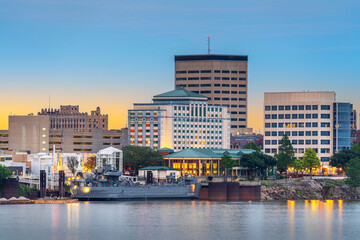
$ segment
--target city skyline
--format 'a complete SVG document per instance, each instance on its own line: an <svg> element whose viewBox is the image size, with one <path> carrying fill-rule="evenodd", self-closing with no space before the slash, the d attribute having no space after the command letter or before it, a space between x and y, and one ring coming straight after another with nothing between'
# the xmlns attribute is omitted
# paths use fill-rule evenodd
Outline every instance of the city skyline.
<svg viewBox="0 0 360 240"><path fill-rule="evenodd" d="M0 78L2 86L0 113L0 129L7 129L8 114L24 115L37 112L49 106L49 94L51 95L50 108L57 108L61 105L80 105L80 110L87 112L99 106L104 114L109 114L109 129L126 127L127 113L134 102L149 102L154 95L174 89L174 55L207 53L207 34L211 36L211 54L236 54L249 56L248 71L248 126L263 132L263 92L332 91L337 92L337 101L348 101L354 103L354 109L359 110L360 96L356 91L360 86L360 71L357 65L360 59L360 24L357 14L360 8L360 3L338 3L334 1L327 1L292 3L285 1L265 2L260 3L229 1L223 3L200 1L193 3L189 1L174 2L160 1L156 3L122 1L110 1L105 4L97 1L80 2L76 1L40 1L1 1L0 6L0 52Z"/></svg>

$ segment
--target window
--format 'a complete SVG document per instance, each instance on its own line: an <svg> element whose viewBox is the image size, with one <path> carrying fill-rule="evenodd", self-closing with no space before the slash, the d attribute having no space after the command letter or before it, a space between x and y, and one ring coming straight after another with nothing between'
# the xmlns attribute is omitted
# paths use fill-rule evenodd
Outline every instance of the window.
<svg viewBox="0 0 360 240"><path fill-rule="evenodd" d="M304 145L304 140L299 140L298 144L299 142L299 145Z"/></svg>
<svg viewBox="0 0 360 240"><path fill-rule="evenodd" d="M284 114L279 114L279 119L284 119Z"/></svg>
<svg viewBox="0 0 360 240"><path fill-rule="evenodd" d="M222 77L222 80L230 80L230 78L228 77Z"/></svg>
<svg viewBox="0 0 360 240"><path fill-rule="evenodd" d="M265 151L265 153L270 153L270 149L266 148Z"/></svg>
<svg viewBox="0 0 360 240"><path fill-rule="evenodd" d="M279 111L283 111L284 110L284 106L279 106Z"/></svg>
<svg viewBox="0 0 360 240"><path fill-rule="evenodd" d="M276 145L277 144L277 140L273 140L271 141L272 145Z"/></svg>
<svg viewBox="0 0 360 240"><path fill-rule="evenodd" d="M284 127L284 123L279 123L278 126L279 128L283 128Z"/></svg>
<svg viewBox="0 0 360 240"><path fill-rule="evenodd" d="M230 71L228 70L222 70L222 73L230 73Z"/></svg>
<svg viewBox="0 0 360 240"><path fill-rule="evenodd" d="M277 106L272 106L272 111L277 111Z"/></svg>
<svg viewBox="0 0 360 240"><path fill-rule="evenodd" d="M277 153L277 148L272 148L271 151L273 153Z"/></svg>
<svg viewBox="0 0 360 240"><path fill-rule="evenodd" d="M321 148L321 153L330 153L330 149L328 148Z"/></svg>
<svg viewBox="0 0 360 240"><path fill-rule="evenodd" d="M304 123L302 122L300 123L299 124L299 128L303 128L304 127Z"/></svg>
<svg viewBox="0 0 360 240"><path fill-rule="evenodd" d="M318 132L316 131L312 131L312 136L318 136Z"/></svg>
<svg viewBox="0 0 360 240"><path fill-rule="evenodd" d="M265 140L265 145L270 145L270 140Z"/></svg>
<svg viewBox="0 0 360 240"><path fill-rule="evenodd" d="M311 136L311 131L306 131L305 134L307 136Z"/></svg>
<svg viewBox="0 0 360 240"><path fill-rule="evenodd" d="M318 119L318 114L312 114L312 118L314 119Z"/></svg>
<svg viewBox="0 0 360 240"><path fill-rule="evenodd" d="M297 119L298 117L298 115L296 114L292 114L292 119Z"/></svg>
<svg viewBox="0 0 360 240"><path fill-rule="evenodd" d="M214 73L220 73L220 70L214 70Z"/></svg>
<svg viewBox="0 0 360 240"><path fill-rule="evenodd" d="M211 87L211 84L202 84L199 86L204 87Z"/></svg>
<svg viewBox="0 0 360 240"><path fill-rule="evenodd" d="M285 119L290 119L290 114L285 114Z"/></svg>
<svg viewBox="0 0 360 240"><path fill-rule="evenodd" d="M305 144L307 145L311 145L311 140L305 140Z"/></svg>
<svg viewBox="0 0 360 240"><path fill-rule="evenodd" d="M279 131L278 134L279 136L283 136L284 134L284 132L283 131Z"/></svg>
<svg viewBox="0 0 360 240"><path fill-rule="evenodd" d="M313 122L312 125L312 127L318 127L318 123L317 122Z"/></svg>
<svg viewBox="0 0 360 240"><path fill-rule="evenodd" d="M276 131L272 131L272 135L271 133L272 136L277 136L277 132Z"/></svg>
<svg viewBox="0 0 360 240"><path fill-rule="evenodd" d="M321 131L321 136L330 136L330 131Z"/></svg>
<svg viewBox="0 0 360 240"><path fill-rule="evenodd" d="M272 128L277 128L277 123L272 123Z"/></svg>
<svg viewBox="0 0 360 240"><path fill-rule="evenodd" d="M299 136L304 136L304 131L299 131Z"/></svg>
<svg viewBox="0 0 360 240"><path fill-rule="evenodd" d="M201 70L201 73L211 73L211 70Z"/></svg>
<svg viewBox="0 0 360 240"><path fill-rule="evenodd" d="M328 122L322 122L321 125L321 127L330 127L330 123Z"/></svg>
<svg viewBox="0 0 360 240"><path fill-rule="evenodd" d="M269 131L265 131L265 136L270 136L270 132Z"/></svg>
<svg viewBox="0 0 360 240"><path fill-rule="evenodd" d="M304 105L299 105L299 110L304 110Z"/></svg>
<svg viewBox="0 0 360 240"><path fill-rule="evenodd" d="M309 122L307 122L306 125L306 127L311 127L311 123Z"/></svg>
<svg viewBox="0 0 360 240"><path fill-rule="evenodd" d="M297 145L297 140L292 140L292 144L295 145Z"/></svg>
<svg viewBox="0 0 360 240"><path fill-rule="evenodd" d="M188 87L199 87L199 84L189 84Z"/></svg>
<svg viewBox="0 0 360 240"><path fill-rule="evenodd" d="M306 114L306 119L311 119L311 114Z"/></svg>
<svg viewBox="0 0 360 240"><path fill-rule="evenodd" d="M312 140L312 144L315 145L319 144L318 143L318 140Z"/></svg>
<svg viewBox="0 0 360 240"><path fill-rule="evenodd" d="M265 123L265 128L270 128L270 123ZM236 120L236 119L235 118L235 120Z"/></svg>
<svg viewBox="0 0 360 240"><path fill-rule="evenodd" d="M330 140L321 140L321 144L324 145L330 145Z"/></svg>
<svg viewBox="0 0 360 240"><path fill-rule="evenodd" d="M298 134L298 132L296 131L292 131L292 136L297 136Z"/></svg>
<svg viewBox="0 0 360 240"><path fill-rule="evenodd" d="M176 71L176 74L185 74L187 72L185 71Z"/></svg>
<svg viewBox="0 0 360 240"><path fill-rule="evenodd" d="M291 108L288 104L286 107L285 105L285 110L290 110Z"/></svg>
<svg viewBox="0 0 360 240"><path fill-rule="evenodd" d="M311 110L311 105L306 105L306 110Z"/></svg>
<svg viewBox="0 0 360 240"><path fill-rule="evenodd" d="M239 71L239 74L246 74L246 71Z"/></svg>
<svg viewBox="0 0 360 240"><path fill-rule="evenodd" d="M321 162L329 162L330 160L330 158L328 157L321 157Z"/></svg>
<svg viewBox="0 0 360 240"><path fill-rule="evenodd" d="M298 106L297 105L293 105L292 108L292 110L298 110Z"/></svg>
<svg viewBox="0 0 360 240"><path fill-rule="evenodd" d="M318 110L318 105L312 105L312 110Z"/></svg>
<svg viewBox="0 0 360 240"><path fill-rule="evenodd" d="M321 105L321 110L330 110L330 105Z"/></svg>
<svg viewBox="0 0 360 240"><path fill-rule="evenodd" d="M277 114L272 114L271 117L273 119L277 119Z"/></svg>

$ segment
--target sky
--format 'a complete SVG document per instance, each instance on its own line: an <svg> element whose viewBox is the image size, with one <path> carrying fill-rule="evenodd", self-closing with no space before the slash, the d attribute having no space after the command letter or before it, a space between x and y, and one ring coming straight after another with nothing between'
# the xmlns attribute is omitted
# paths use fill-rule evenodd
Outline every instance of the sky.
<svg viewBox="0 0 360 240"><path fill-rule="evenodd" d="M359 112L360 102L360 1L306 0L299 1L285 0L216 0L133 0L129 1L115 0L0 0L0 129L8 129L8 114L20 115L37 112L48 107L57 108L61 105L80 105L80 111L90 111L100 106L102 113L109 114L109 127L113 129L126 127L127 111L136 102L150 102L154 95L174 89L174 55L207 53L207 34L211 36L212 54L231 54L248 55L248 125L258 132L263 130L263 92L294 91L335 91L338 101L351 101Z"/></svg>

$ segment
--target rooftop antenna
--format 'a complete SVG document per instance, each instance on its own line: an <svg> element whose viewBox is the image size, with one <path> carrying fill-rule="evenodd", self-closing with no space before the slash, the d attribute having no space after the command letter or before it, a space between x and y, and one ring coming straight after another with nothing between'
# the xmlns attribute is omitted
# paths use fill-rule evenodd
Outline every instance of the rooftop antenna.
<svg viewBox="0 0 360 240"><path fill-rule="evenodd" d="M208 53L209 55L211 51L210 44L210 35L208 35Z"/></svg>

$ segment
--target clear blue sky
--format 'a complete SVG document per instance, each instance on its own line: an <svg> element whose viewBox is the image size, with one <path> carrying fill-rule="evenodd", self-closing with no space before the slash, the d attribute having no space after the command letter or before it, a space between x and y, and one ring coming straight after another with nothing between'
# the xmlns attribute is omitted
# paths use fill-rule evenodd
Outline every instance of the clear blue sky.
<svg viewBox="0 0 360 240"><path fill-rule="evenodd" d="M360 1L303 0L299 1L238 0L234 1L188 0L143 1L57 0L1 0L0 5L0 129L7 128L7 118L9 114L27 114L48 106L48 95L51 94L51 106L56 107L61 104L80 104L80 110L87 111L99 106L110 115L110 127L118 128L126 124L127 110L135 102L149 101L153 95L174 89L174 55L207 53L206 36L211 34L212 54L240 54L249 55L249 126L259 130L262 126L257 118L262 116L263 92L275 91L332 90L337 92L337 100L352 101L359 111L360 99Z"/></svg>

